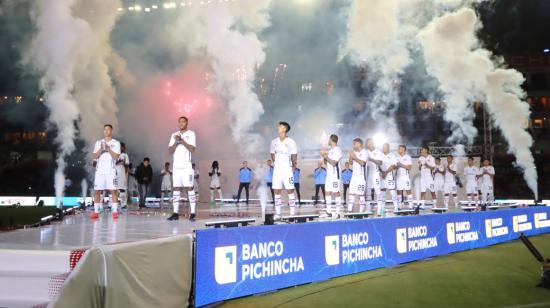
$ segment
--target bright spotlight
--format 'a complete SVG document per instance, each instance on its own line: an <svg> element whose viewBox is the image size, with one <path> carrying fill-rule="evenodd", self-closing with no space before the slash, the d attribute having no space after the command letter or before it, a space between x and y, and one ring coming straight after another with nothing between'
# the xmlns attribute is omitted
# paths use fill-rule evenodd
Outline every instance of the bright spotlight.
<svg viewBox="0 0 550 308"><path fill-rule="evenodd" d="M550 48L547 48L542 51L545 53L550 53Z"/></svg>
<svg viewBox="0 0 550 308"><path fill-rule="evenodd" d="M152 5L152 9L158 9L158 6L156 5Z"/></svg>
<svg viewBox="0 0 550 308"><path fill-rule="evenodd" d="M376 146L381 146L388 141L387 137L382 133L379 132L379 133L374 134L372 138L375 145Z"/></svg>
<svg viewBox="0 0 550 308"><path fill-rule="evenodd" d="M139 5L135 5L134 8L135 11L141 11L142 9L143 8Z"/></svg>

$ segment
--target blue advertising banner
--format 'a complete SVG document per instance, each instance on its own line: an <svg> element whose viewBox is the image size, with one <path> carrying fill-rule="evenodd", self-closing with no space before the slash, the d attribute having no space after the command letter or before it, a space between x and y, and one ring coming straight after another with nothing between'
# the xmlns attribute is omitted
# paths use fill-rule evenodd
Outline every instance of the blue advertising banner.
<svg viewBox="0 0 550 308"><path fill-rule="evenodd" d="M358 220L345 220L296 224L219 229L196 230L196 252L195 305L200 306L219 301L360 272L469 249L473 249L516 239L522 233L533 235L550 232L550 207L533 207L484 212L443 214Z"/></svg>

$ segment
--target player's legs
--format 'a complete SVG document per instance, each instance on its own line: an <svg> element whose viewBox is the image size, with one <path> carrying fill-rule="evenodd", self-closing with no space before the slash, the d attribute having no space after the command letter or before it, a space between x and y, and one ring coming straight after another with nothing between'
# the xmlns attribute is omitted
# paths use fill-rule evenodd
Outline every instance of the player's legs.
<svg viewBox="0 0 550 308"><path fill-rule="evenodd" d="M301 183L294 183L294 185L297 197L298 197L298 203L300 206L301 202L300 185L300 184Z"/></svg>
<svg viewBox="0 0 550 308"><path fill-rule="evenodd" d="M348 190L349 188L349 184L343 184L343 202L345 205L347 198L346 200Z"/></svg>
<svg viewBox="0 0 550 308"><path fill-rule="evenodd" d="M249 189L250 183L245 183L244 186L246 197L246 203L248 206L249 202Z"/></svg>
<svg viewBox="0 0 550 308"><path fill-rule="evenodd" d="M239 203L241 194L244 187L244 183L239 183L237 198L236 202L237 204Z"/></svg>

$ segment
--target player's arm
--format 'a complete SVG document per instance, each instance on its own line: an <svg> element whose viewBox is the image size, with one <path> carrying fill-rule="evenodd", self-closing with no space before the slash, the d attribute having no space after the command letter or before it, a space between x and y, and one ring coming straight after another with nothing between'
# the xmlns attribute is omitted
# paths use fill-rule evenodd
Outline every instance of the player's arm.
<svg viewBox="0 0 550 308"><path fill-rule="evenodd" d="M116 149L112 149L114 148L107 145L106 146L107 150L109 154L110 154L113 159L118 160L118 159L120 155L120 151L119 149L119 153L115 152Z"/></svg>
<svg viewBox="0 0 550 308"><path fill-rule="evenodd" d="M291 158L292 166L295 167L297 163L297 154L291 154ZM274 156L274 154L271 155Z"/></svg>
<svg viewBox="0 0 550 308"><path fill-rule="evenodd" d="M169 150L170 154L173 154L175 151L178 145L179 145L178 140L180 140L182 139L181 136L174 134L173 134L170 140L169 146Z"/></svg>
<svg viewBox="0 0 550 308"><path fill-rule="evenodd" d="M381 161L383 160L377 160L373 158L370 155L368 159L368 160L378 166L381 166L383 162Z"/></svg>
<svg viewBox="0 0 550 308"><path fill-rule="evenodd" d="M358 158L354 151L350 151L350 163L354 163L352 162L354 161L363 166L366 164L366 161L364 161Z"/></svg>
<svg viewBox="0 0 550 308"><path fill-rule="evenodd" d="M451 169L450 166L447 166L447 171L454 175L456 175L457 172Z"/></svg>
<svg viewBox="0 0 550 308"><path fill-rule="evenodd" d="M93 156L93 160L97 160L101 154L102 152L101 147L97 141L94 147Z"/></svg>

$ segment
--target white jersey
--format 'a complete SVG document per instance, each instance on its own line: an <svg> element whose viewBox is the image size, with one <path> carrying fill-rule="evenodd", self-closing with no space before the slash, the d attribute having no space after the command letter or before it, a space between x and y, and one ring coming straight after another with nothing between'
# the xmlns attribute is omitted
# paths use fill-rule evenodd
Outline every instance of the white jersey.
<svg viewBox="0 0 550 308"><path fill-rule="evenodd" d="M378 165L373 162L369 160L367 164L368 174L369 179L371 180L375 179L380 178L380 168ZM368 155L369 159L383 161L384 157L384 154L380 151L377 149L373 149L375 150L367 150Z"/></svg>
<svg viewBox="0 0 550 308"><path fill-rule="evenodd" d="M126 168L130 163L129 156L124 152L120 154L118 160L119 164L115 165L117 166L117 174L122 175L122 174L126 174Z"/></svg>
<svg viewBox="0 0 550 308"><path fill-rule="evenodd" d="M438 166L437 164L434 170L434 181L437 183L443 183L444 181L445 166L444 165L440 163ZM439 171L440 172L435 172L435 171Z"/></svg>
<svg viewBox="0 0 550 308"><path fill-rule="evenodd" d="M333 160L337 163L333 165L327 162L327 168L326 166L327 174L327 178L334 179L339 179L339 163L342 157L342 151L340 147L336 146L335 146L328 151L328 159Z"/></svg>
<svg viewBox="0 0 550 308"><path fill-rule="evenodd" d="M386 172L391 167L396 166L397 160L397 158L395 154L391 152L387 154L383 154L383 163L381 166L382 171ZM394 171L393 171L389 173L388 173L385 178L388 179L393 179L394 177Z"/></svg>
<svg viewBox="0 0 550 308"><path fill-rule="evenodd" d="M412 159L410 155L406 154L402 156L401 155L397 155L397 162L405 166L412 165ZM400 179L409 179L409 170L406 169L400 166L397 170L397 178Z"/></svg>
<svg viewBox="0 0 550 308"><path fill-rule="evenodd" d="M108 151L103 151L97 160L96 171L97 174L116 174L116 161L111 155ZM113 139L107 142L103 139L96 141L93 152L95 153L99 151L103 148L103 145L109 146L112 151L117 154L120 154L121 150L120 149L120 144L117 140Z"/></svg>
<svg viewBox="0 0 550 308"><path fill-rule="evenodd" d="M192 169L192 153L182 144L178 144L173 154L173 163L172 165L174 169ZM196 137L194 132L190 130L187 130L184 132L179 131L172 134L169 143L169 147L173 146L176 142L175 137L179 135L185 142L192 146L196 146Z"/></svg>
<svg viewBox="0 0 550 308"><path fill-rule="evenodd" d="M471 166L473 167L467 166L466 166L463 171L465 176L466 176L466 182L469 184L477 185L477 177L480 173L480 171L478 167L476 166Z"/></svg>
<svg viewBox="0 0 550 308"><path fill-rule="evenodd" d="M366 180L366 164L364 165L360 165L357 161L353 160L352 167L352 179L355 178L359 179ZM366 162L368 158L368 154L366 150L362 149L358 152L354 151L355 156L360 160Z"/></svg>
<svg viewBox="0 0 550 308"><path fill-rule="evenodd" d="M432 172L430 168L434 168L435 166L435 158L430 155L425 156L427 157L421 156L419 157L418 161L421 167L420 168L421 177L425 178L432 177Z"/></svg>
<svg viewBox="0 0 550 308"><path fill-rule="evenodd" d="M274 169L291 168L292 164L291 155L297 155L297 146L294 140L288 137L281 141L279 137L276 138L271 141L270 153L275 155L274 164Z"/></svg>
<svg viewBox="0 0 550 308"><path fill-rule="evenodd" d="M445 183L451 184L455 185L456 183L455 175L448 171L450 170L447 169L453 170L451 171L456 172L457 170L457 166L454 162L449 165L447 163L445 166L445 174L444 178Z"/></svg>
<svg viewBox="0 0 550 308"><path fill-rule="evenodd" d="M493 183L493 179L489 174L493 175L495 174L495 170L493 166L489 166L485 167L481 167L479 171L479 175L481 175L481 185L484 186L488 186L492 187ZM482 175L485 172L489 173L487 174Z"/></svg>

